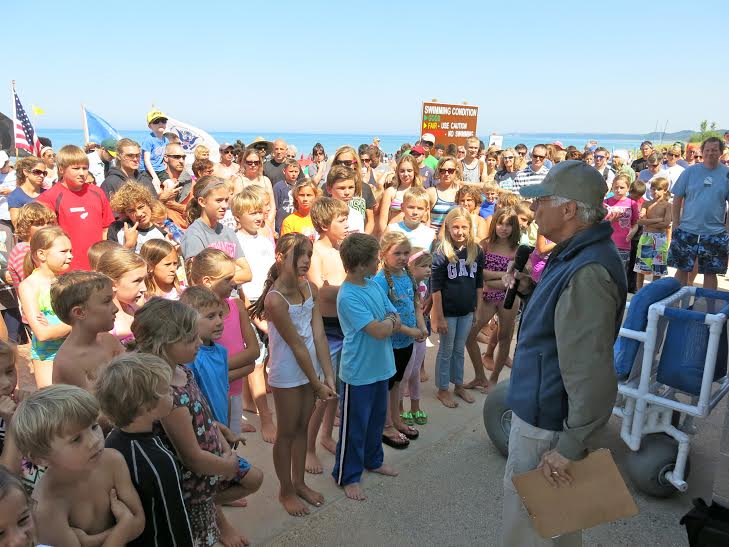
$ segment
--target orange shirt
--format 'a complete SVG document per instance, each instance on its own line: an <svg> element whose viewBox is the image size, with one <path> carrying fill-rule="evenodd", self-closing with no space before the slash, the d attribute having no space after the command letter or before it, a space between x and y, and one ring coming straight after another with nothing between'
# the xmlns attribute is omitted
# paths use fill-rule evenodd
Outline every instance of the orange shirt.
<svg viewBox="0 0 729 547"><path fill-rule="evenodd" d="M297 212L294 212L286 217L282 223L279 236L282 236L288 233L295 232L301 233L313 241L317 240L319 236L314 227L310 215L304 216Z"/></svg>

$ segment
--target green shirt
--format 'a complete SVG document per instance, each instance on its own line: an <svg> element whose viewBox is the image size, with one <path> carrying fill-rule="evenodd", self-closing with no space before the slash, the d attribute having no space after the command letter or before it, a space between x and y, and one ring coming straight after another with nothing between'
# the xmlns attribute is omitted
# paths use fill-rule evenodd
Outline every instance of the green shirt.
<svg viewBox="0 0 729 547"><path fill-rule="evenodd" d="M433 155L429 155L423 162L426 166L430 167L433 171L435 171L438 163L438 159L434 156Z"/></svg>

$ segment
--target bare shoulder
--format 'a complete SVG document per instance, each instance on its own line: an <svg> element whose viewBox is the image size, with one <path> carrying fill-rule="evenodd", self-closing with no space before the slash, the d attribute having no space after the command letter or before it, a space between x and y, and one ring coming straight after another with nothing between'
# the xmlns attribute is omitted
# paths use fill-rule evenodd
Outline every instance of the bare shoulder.
<svg viewBox="0 0 729 547"><path fill-rule="evenodd" d="M97 334L97 343L109 354L113 357L124 353L125 351L124 347L115 336L107 332Z"/></svg>

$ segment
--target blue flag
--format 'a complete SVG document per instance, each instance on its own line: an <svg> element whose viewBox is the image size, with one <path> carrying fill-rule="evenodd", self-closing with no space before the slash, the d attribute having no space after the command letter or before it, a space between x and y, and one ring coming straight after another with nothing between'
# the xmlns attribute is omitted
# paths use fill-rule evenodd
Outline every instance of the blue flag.
<svg viewBox="0 0 729 547"><path fill-rule="evenodd" d="M91 112L84 107L85 122L88 129L88 136L89 142L100 144L104 140L108 138L113 138L117 140L121 139L122 137L109 123L99 116Z"/></svg>

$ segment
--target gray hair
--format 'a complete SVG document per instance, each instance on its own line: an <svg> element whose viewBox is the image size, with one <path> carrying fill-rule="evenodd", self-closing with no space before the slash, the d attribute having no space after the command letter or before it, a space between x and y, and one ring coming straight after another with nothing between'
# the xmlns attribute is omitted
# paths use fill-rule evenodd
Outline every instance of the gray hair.
<svg viewBox="0 0 729 547"><path fill-rule="evenodd" d="M292 144L288 144L287 149L287 151L295 156L299 155L298 154L298 150L296 146Z"/></svg>
<svg viewBox="0 0 729 547"><path fill-rule="evenodd" d="M557 196L552 197L554 203L558 206L573 202L577 205L577 219L582 223L586 225L593 225L603 220L607 214L607 210L601 205L594 207L579 201Z"/></svg>

